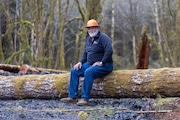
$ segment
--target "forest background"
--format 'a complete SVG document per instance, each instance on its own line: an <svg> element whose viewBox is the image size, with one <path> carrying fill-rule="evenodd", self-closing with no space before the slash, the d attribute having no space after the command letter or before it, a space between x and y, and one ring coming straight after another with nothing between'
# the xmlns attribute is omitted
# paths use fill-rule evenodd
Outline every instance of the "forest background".
<svg viewBox="0 0 180 120"><path fill-rule="evenodd" d="M0 64L13 64L15 65L28 64L35 67L40 67L52 69L57 69L68 70L80 59L83 49L85 39L87 35L87 31L85 27L86 24L89 19L95 19L99 22L101 30L110 36L112 40L114 52L113 56L114 64L114 69L135 69L138 59L138 51L141 40L141 33L144 26L146 26L150 42L149 68L174 67L179 67L180 65L180 0L0 0Z"/></svg>

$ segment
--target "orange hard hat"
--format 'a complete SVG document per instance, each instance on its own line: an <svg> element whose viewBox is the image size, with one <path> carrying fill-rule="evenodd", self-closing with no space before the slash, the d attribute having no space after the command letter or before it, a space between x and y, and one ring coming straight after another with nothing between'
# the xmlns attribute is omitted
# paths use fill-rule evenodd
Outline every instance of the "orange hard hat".
<svg viewBox="0 0 180 120"><path fill-rule="evenodd" d="M92 19L88 21L86 26L87 28L90 27L98 27L99 26L97 21L93 19Z"/></svg>

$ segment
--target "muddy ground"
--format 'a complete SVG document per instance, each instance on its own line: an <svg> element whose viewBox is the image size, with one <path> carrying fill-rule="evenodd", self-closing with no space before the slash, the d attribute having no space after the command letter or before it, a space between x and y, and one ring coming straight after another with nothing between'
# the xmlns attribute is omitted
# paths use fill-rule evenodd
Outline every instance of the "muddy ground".
<svg viewBox="0 0 180 120"><path fill-rule="evenodd" d="M90 101L90 105L88 106L78 106L75 104L62 103L59 99L48 100L42 99L41 100L37 99L10 100L0 100L0 120L156 120L180 120L180 98L176 98L165 100L167 101L161 100L153 99L141 98L143 99L137 98L125 98L117 99L107 98L105 99L91 99ZM78 113L81 111L85 112L88 115L86 119L84 119L78 116ZM171 111L168 110L173 110Z"/></svg>
<svg viewBox="0 0 180 120"><path fill-rule="evenodd" d="M156 113L155 115L155 119L158 120L180 120L180 98L175 98L174 100L164 103L163 102L160 106L160 109L168 110L166 109L171 110L172 110L172 112L160 113Z"/></svg>

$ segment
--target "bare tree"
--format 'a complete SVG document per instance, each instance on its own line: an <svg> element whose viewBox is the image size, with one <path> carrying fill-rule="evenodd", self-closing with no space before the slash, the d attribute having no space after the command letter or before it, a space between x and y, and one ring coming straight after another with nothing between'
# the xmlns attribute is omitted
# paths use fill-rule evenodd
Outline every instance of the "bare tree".
<svg viewBox="0 0 180 120"><path fill-rule="evenodd" d="M2 21L1 16L2 13L0 12L0 35L1 33L0 38L0 62L1 64L4 60L4 56L2 42L2 29L1 31L2 26L2 22L1 21ZM0 11L4 11L3 10L1 7L0 10ZM1 6L1 5L0 4L0 6Z"/></svg>
<svg viewBox="0 0 180 120"><path fill-rule="evenodd" d="M48 68L52 68L53 54L53 40L54 26L54 10L56 2L56 0L52 0L48 2L50 2L50 8L49 23L49 29L48 44Z"/></svg>
<svg viewBox="0 0 180 120"><path fill-rule="evenodd" d="M5 4L1 4L2 10L3 8L3 13L1 14L3 18L3 23L4 27L2 27L3 29L2 28L1 33L2 37L1 38L3 44L3 42L6 43L4 47L3 45L3 50L5 51L4 54L4 63L8 63L15 64L16 62L16 60L12 58L14 58L13 52L14 54L13 38L13 36L11 36L12 32L13 30L14 32L14 26L13 19L10 13L10 8L9 4L11 4L14 2L12 1L3 0L3 3Z"/></svg>
<svg viewBox="0 0 180 120"><path fill-rule="evenodd" d="M60 33L58 34L60 34L58 43L58 47L59 49L57 53L56 59L55 68L58 68L58 65L61 69L65 69L65 61L64 46L64 31L65 25L67 18L68 11L69 7L69 0L66 1L65 6L62 6L63 2L62 4L62 0L60 0L58 1L59 9L59 23L60 27L59 25ZM65 11L63 11L63 8L65 8Z"/></svg>
<svg viewBox="0 0 180 120"><path fill-rule="evenodd" d="M154 6L152 8L153 14L155 17L156 28L158 36L158 41L157 45L158 43L158 48L160 55L160 61L162 62L160 62L163 67L164 65L164 57L162 45L163 41L162 43L162 37L160 29L161 23L160 25L159 18L159 11L158 7L159 9L158 4L158 0L154 0ZM150 4L150 1L148 0L149 2Z"/></svg>
<svg viewBox="0 0 180 120"><path fill-rule="evenodd" d="M177 5L176 20L176 25L175 29L176 35L176 39L175 44L176 42L175 47L174 58L176 63L178 63L178 62L180 59L180 52L179 54L180 46L180 0L177 0Z"/></svg>
<svg viewBox="0 0 180 120"><path fill-rule="evenodd" d="M84 27L89 19L96 19L100 24L101 30L111 36L113 41L115 69L123 68L134 69L136 62L139 40L142 26L146 24L148 33L152 38L151 44L153 48L150 53L150 61L149 63L151 67L173 66L174 67L179 66L179 27L179 1L175 0L154 0L153 2L149 0L114 0L110 1L106 0L61 0L17 0L13 1L7 0L0 0L0 12L1 16L0 21L1 25L0 48L0 61L4 63L16 64L27 63L31 64L33 66L53 68L60 69L65 69L79 60L84 47L84 41L87 35L87 31ZM176 10L176 3L177 3L178 7ZM133 36L134 36L134 40L132 41Z"/></svg>
<svg viewBox="0 0 180 120"><path fill-rule="evenodd" d="M176 67L175 62L173 58L173 49L170 48L172 47L171 44L172 41L171 38L172 35L171 34L173 27L174 26L169 26L169 23L173 23L171 10L169 0L162 0L162 2L161 0L162 6L160 10L161 12L159 13L163 14L161 16L162 21L161 19L162 23L161 21L162 26L160 27L162 32L162 37L164 40L164 45L166 49L164 49L164 57L166 66L171 66ZM166 19L168 17L171 19Z"/></svg>
<svg viewBox="0 0 180 120"><path fill-rule="evenodd" d="M87 31L88 30L84 29L84 25L85 27L87 22L89 19L94 19L98 20L98 17L99 19L102 11L101 0L93 0L95 1L90 0L86 0L85 3L85 7L83 7L83 6L79 0L75 0L78 7L79 12L81 16L81 20L82 20L84 24L83 23L83 28L81 28L82 32L81 33L81 40L78 40L78 43L80 43L80 48L78 56L78 58L80 58L83 51L84 43L84 41L87 35Z"/></svg>
<svg viewBox="0 0 180 120"><path fill-rule="evenodd" d="M0 62L1 64L4 60L4 55L2 45L2 39L1 35L0 36ZM1 18L0 20L0 34L1 34L2 34L1 27Z"/></svg>
<svg viewBox="0 0 180 120"><path fill-rule="evenodd" d="M115 1L116 0L112 0L112 25L111 32L111 36L113 47L114 49L114 38L115 24L115 7L114 9L115 5L114 7Z"/></svg>

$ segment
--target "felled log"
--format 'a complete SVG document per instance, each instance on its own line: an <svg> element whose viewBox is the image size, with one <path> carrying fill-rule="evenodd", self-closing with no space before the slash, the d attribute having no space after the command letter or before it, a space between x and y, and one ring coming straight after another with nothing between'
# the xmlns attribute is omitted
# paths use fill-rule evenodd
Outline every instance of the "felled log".
<svg viewBox="0 0 180 120"><path fill-rule="evenodd" d="M19 73L26 74L28 72L40 72L38 69L26 64L23 64L20 66Z"/></svg>
<svg viewBox="0 0 180 120"><path fill-rule="evenodd" d="M25 74L29 72L55 72L64 73L68 71L59 70L49 69L43 68L39 68L33 67L29 65L25 64L19 65L21 66L17 65L4 64L0 64L0 73L4 72L17 73Z"/></svg>
<svg viewBox="0 0 180 120"><path fill-rule="evenodd" d="M18 73L20 69L20 66L7 64L0 64L0 70L2 70L2 72L5 71L16 73Z"/></svg>
<svg viewBox="0 0 180 120"><path fill-rule="evenodd" d="M142 97L149 97L147 98L153 97L153 98L158 96L165 97L180 97L180 68L163 68L161 69L154 69L122 70L116 70L106 76L102 78L96 79L93 85L91 97L98 98L112 97L115 98L129 97L133 98ZM49 99L63 97L67 97L67 92L69 80L69 72L61 74L32 75L14 76L0 76L0 99L12 99L35 98L40 98L40 99L44 98ZM83 79L82 77L80 81L79 94L80 92Z"/></svg>

